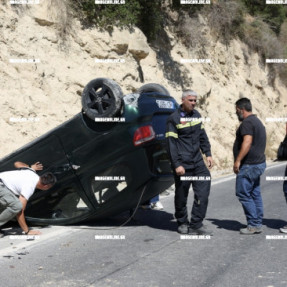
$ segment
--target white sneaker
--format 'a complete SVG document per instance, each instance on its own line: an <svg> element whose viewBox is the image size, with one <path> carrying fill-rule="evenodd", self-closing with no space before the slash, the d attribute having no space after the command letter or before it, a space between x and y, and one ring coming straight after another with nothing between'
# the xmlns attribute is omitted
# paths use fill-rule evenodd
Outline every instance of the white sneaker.
<svg viewBox="0 0 287 287"><path fill-rule="evenodd" d="M285 226L281 228L278 230L282 233L287 233L287 226Z"/></svg>
<svg viewBox="0 0 287 287"><path fill-rule="evenodd" d="M163 210L164 209L163 206L160 201L156 201L158 202L151 203L151 209L156 210Z"/></svg>

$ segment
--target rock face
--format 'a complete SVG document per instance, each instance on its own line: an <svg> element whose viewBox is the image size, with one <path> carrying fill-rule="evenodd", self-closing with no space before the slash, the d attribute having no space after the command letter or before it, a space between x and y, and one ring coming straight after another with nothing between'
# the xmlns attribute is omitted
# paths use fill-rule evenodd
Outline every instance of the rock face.
<svg viewBox="0 0 287 287"><path fill-rule="evenodd" d="M137 62L138 61L139 61L146 58L149 55L150 49L147 43L147 40L143 33L139 30L135 30L137 31L130 37L128 48L129 53L131 53Z"/></svg>
<svg viewBox="0 0 287 287"><path fill-rule="evenodd" d="M205 124L212 146L212 151L216 165L215 169L232 169L232 146L236 129L239 125L235 112L234 102L242 96L250 98L253 104L254 111L266 126L268 137L267 155L269 159L275 158L277 148L284 135L284 123L267 123L265 119L269 117L286 117L287 97L286 88L276 79L274 88L268 84L268 68L261 65L258 55L247 52L247 47L239 41L233 40L229 47L214 41L207 25L201 24L208 43L205 48L207 57L212 63L187 63L182 59L199 59L198 51L184 47L171 31L170 27L165 27L171 49L167 61L157 58L157 51L149 47L146 38L140 30L135 27L133 32L115 27L111 33L101 31L95 28L84 29L77 20L71 18L65 1L55 0L48 0L39 5L32 5L22 8L1 4L0 9L0 49L1 119L0 158L6 155L68 119L81 110L80 96L84 87L91 79L99 77L108 77L119 83L124 93L133 92L145 83L156 82L165 86L179 102L183 88L193 88L201 96L199 110L203 117L210 117L211 121ZM15 63L15 59L27 59L22 63ZM113 63L98 60L115 59ZM209 90L211 95L203 97Z"/></svg>

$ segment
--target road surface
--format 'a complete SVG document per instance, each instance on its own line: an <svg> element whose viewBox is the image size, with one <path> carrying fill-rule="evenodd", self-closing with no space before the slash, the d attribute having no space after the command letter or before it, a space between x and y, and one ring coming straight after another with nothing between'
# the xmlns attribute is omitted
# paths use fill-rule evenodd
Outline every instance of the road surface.
<svg viewBox="0 0 287 287"><path fill-rule="evenodd" d="M264 233L250 236L239 235L239 229L247 223L241 206L235 195L235 176L232 175L213 180L207 216L205 224L214 231L214 237L201 239L191 238L185 239L176 232L176 223L173 217L173 193L161 197L161 201L164 206L164 211L137 210L134 220L123 227L116 228L129 218L128 212L102 222L64 227L57 226L42 228L43 235L33 240L14 237L15 229L10 226L6 228L7 235L0 240L0 270L2 286L12 287L33 286L45 287L49 286L106 287L123 286L128 287L175 286L204 287L208 286L223 287L250 286L254 287L287 286L287 266L286 262L287 236L280 238L278 229L287 223L287 209L282 190L282 181L267 181L265 176L283 176L286 162L270 165L261 179L265 213L264 220ZM190 193L189 208L192 202L192 189Z"/></svg>

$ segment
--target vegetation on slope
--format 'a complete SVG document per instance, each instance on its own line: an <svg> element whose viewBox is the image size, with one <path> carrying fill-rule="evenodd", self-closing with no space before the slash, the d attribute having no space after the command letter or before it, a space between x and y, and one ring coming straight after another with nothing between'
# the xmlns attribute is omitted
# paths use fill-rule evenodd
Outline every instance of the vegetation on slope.
<svg viewBox="0 0 287 287"><path fill-rule="evenodd" d="M213 0L211 5L184 5L180 4L180 0L159 0L155 1L145 0L125 0L125 5L113 5L95 4L95 0L78 0L72 2L75 10L81 19L84 25L96 25L104 29L111 30L114 26L121 27L131 27L136 26L140 28L147 37L148 41L151 43L156 40L163 31L163 27L167 24L172 25L178 36L186 46L194 47L196 37L199 46L203 47L205 39L198 32L198 28L197 13L204 15L208 21L210 27L219 40L228 46L232 39L238 38L247 44L251 51L257 51L261 56L264 63L266 59L283 59L287 58L287 5L266 5L264 0ZM287 85L287 67L283 64L268 64L273 72L270 81L274 84L275 75L277 72L282 81ZM178 13L177 21L170 17L171 13Z"/></svg>

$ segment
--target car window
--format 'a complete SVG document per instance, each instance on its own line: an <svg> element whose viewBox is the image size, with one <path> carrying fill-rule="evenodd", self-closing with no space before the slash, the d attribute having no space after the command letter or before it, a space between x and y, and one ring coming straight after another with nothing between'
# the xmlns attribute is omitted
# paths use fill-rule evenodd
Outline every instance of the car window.
<svg viewBox="0 0 287 287"><path fill-rule="evenodd" d="M79 217L88 212L89 212L89 209L85 203L81 198L77 190L78 190L77 186L71 186L60 189L62 188L57 189L52 192L47 192L40 197L30 200L28 204L29 205L27 209L26 214L28 217L44 219L65 219ZM39 191L39 193L43 193L43 191Z"/></svg>
<svg viewBox="0 0 287 287"><path fill-rule="evenodd" d="M130 171L128 167L122 164L107 168L104 172L99 174L95 174L95 175L91 180L91 185L93 193L95 197L96 201L99 205L103 204L116 196L120 193L125 190L131 181L131 175Z"/></svg>

